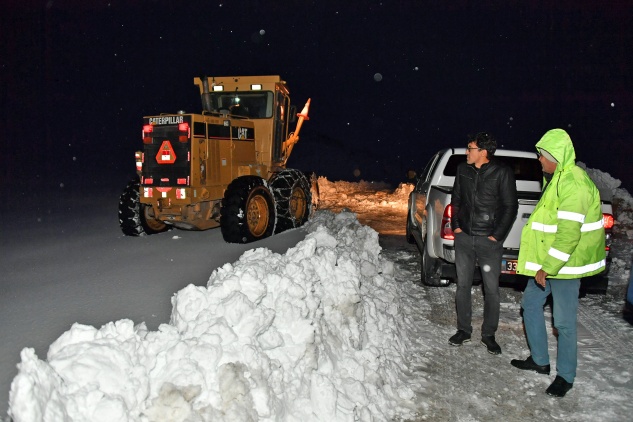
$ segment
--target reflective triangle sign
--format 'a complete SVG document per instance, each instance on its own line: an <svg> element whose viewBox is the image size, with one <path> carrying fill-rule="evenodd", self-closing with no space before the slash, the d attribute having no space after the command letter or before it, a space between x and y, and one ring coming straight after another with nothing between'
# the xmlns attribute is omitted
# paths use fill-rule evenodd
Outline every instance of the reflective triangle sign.
<svg viewBox="0 0 633 422"><path fill-rule="evenodd" d="M157 163L162 164L172 164L175 162L176 158L173 148L171 144L167 139L161 145L157 154L156 159Z"/></svg>

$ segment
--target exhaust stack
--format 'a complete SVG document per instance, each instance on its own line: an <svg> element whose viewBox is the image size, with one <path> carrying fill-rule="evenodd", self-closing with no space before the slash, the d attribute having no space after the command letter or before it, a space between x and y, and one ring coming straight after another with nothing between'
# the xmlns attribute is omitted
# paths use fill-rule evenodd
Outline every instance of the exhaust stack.
<svg viewBox="0 0 633 422"><path fill-rule="evenodd" d="M208 112L212 112L213 109L211 101L211 95L209 89L209 84L207 76L206 76L201 77L201 78L203 90L201 97L203 112L205 111Z"/></svg>

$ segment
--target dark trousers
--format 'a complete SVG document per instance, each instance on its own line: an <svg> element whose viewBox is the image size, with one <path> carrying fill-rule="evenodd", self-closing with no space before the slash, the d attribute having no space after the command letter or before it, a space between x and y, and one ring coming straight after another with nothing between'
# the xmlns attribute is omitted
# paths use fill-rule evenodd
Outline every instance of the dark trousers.
<svg viewBox="0 0 633 422"><path fill-rule="evenodd" d="M471 295L475 266L477 262L482 274L484 290L484 311L482 328L481 332L482 336L493 336L498 328L500 309L499 278L501 271L501 259L503 251L503 245L501 241L492 241L486 236L471 236L462 232L455 235L455 259L457 278L456 304L457 318L457 328L468 333L472 333L472 308Z"/></svg>

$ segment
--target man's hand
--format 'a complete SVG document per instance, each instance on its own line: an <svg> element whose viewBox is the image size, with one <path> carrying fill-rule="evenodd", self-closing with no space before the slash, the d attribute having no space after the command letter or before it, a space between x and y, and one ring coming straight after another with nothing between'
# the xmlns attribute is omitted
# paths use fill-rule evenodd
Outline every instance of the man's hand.
<svg viewBox="0 0 633 422"><path fill-rule="evenodd" d="M545 287L546 283L546 278L548 275L546 272L541 269L536 273L535 277L535 281L540 285L543 287Z"/></svg>
<svg viewBox="0 0 633 422"><path fill-rule="evenodd" d="M462 232L462 229L460 228L458 228L454 230L454 233L457 234Z"/></svg>
<svg viewBox="0 0 633 422"><path fill-rule="evenodd" d="M492 236L488 236L488 239L494 242L497 242L497 240L494 236L490 235Z"/></svg>

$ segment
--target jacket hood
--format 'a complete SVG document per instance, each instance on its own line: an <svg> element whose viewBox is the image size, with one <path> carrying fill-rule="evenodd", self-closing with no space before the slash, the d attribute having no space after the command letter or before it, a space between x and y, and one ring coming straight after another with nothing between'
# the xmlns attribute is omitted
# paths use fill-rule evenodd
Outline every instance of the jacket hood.
<svg viewBox="0 0 633 422"><path fill-rule="evenodd" d="M536 147L539 151L543 149L550 153L555 158L559 164L557 171L567 168L572 165L575 165L576 155L572 142L567 132L562 129L552 129L545 133L541 139L537 142Z"/></svg>

